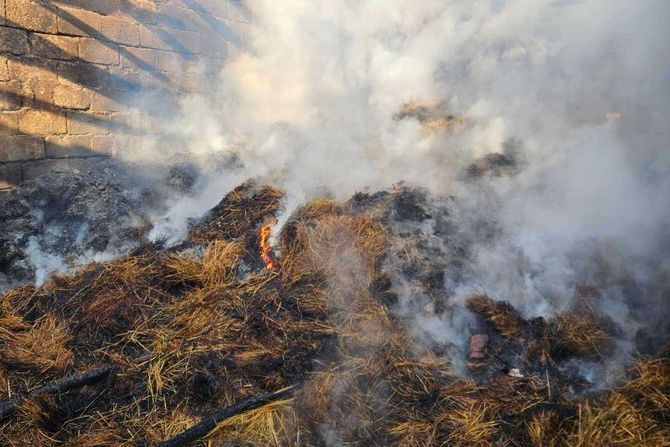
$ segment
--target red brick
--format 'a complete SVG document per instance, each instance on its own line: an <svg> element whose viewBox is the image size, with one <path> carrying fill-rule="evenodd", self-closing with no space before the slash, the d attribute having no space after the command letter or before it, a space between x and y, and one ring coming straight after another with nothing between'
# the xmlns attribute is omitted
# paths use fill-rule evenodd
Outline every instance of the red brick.
<svg viewBox="0 0 670 447"><path fill-rule="evenodd" d="M19 114L19 132L23 134L34 135L46 135L65 134L67 131L67 127L65 115L61 112L54 110L42 110L30 109Z"/></svg>
<svg viewBox="0 0 670 447"><path fill-rule="evenodd" d="M82 61L106 65L119 65L119 54L117 46L111 43L104 43L95 39L87 38L82 38L79 44L79 54Z"/></svg>
<svg viewBox="0 0 670 447"><path fill-rule="evenodd" d="M29 39L31 47L31 51L32 55L47 58L65 60L77 60L79 53L78 46L79 38L35 33L30 33Z"/></svg>
<svg viewBox="0 0 670 447"><path fill-rule="evenodd" d="M43 138L23 135L16 136L6 136L0 137L0 162L17 161L39 159L44 157L45 149Z"/></svg>
<svg viewBox="0 0 670 447"><path fill-rule="evenodd" d="M28 41L28 34L26 31L12 28L0 27L0 52L18 55L24 55L29 53L30 49Z"/></svg>
<svg viewBox="0 0 670 447"><path fill-rule="evenodd" d="M26 0L6 0L6 19L8 23L31 30L49 33L58 33L56 9L46 2Z"/></svg>

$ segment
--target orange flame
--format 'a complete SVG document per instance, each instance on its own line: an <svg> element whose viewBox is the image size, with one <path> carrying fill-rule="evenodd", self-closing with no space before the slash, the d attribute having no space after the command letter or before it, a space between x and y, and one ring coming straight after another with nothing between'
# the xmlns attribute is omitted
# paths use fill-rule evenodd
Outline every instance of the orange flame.
<svg viewBox="0 0 670 447"><path fill-rule="evenodd" d="M260 250L261 258L265 264L267 269L273 269L274 263L270 255L270 250L269 239L271 234L272 222L261 227L260 232Z"/></svg>

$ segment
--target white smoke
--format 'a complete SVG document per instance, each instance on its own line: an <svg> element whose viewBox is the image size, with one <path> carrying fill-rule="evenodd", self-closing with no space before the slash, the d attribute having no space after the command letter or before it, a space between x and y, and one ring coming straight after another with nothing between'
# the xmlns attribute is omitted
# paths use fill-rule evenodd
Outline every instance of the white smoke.
<svg viewBox="0 0 670 447"><path fill-rule="evenodd" d="M176 239L187 229L186 219L199 216L245 178L259 178L287 191L287 215L308 198L326 194L342 200L359 191L382 189L402 181L427 189L437 195L455 194L470 203L471 212L497 222L501 236L493 243L476 245L471 275L458 291L485 290L492 296L507 299L527 315L548 315L567 307L577 282L589 279L578 254L597 246L615 247L624 255L608 262L626 266L635 276L654 275L649 266L661 258L667 245L670 189L669 125L670 107L670 33L667 26L670 4L663 0L510 0L256 0L247 51L234 57L222 72L218 84L204 95L184 100L180 116L169 128L190 143L190 151L202 155L220 154L236 159L224 169L213 170L194 195L180 199L155 227L152 236ZM468 121L453 132L425 133L415 119L394 120L394 114L411 101L442 106ZM518 175L473 182L461 180L464 167L482 155L505 152L506 142L518 141L515 157L520 168Z"/></svg>

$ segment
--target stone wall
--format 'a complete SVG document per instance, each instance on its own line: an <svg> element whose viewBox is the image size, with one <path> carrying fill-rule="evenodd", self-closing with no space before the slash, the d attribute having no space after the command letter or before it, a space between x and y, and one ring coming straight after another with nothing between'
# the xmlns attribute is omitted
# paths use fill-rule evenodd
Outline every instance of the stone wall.
<svg viewBox="0 0 670 447"><path fill-rule="evenodd" d="M134 138L140 138L156 126L153 107L164 107L180 95L200 89L204 72L214 73L234 51L243 51L245 30L251 19L251 11L240 0L0 0L0 189L6 189L56 167L77 168L102 157L114 156L121 150L132 150ZM153 93L154 101L137 101Z"/></svg>

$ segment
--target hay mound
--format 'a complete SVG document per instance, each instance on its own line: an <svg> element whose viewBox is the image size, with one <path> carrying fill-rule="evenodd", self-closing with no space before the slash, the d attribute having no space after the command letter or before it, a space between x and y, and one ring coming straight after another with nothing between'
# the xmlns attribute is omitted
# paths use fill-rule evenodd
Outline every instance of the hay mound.
<svg viewBox="0 0 670 447"><path fill-rule="evenodd" d="M616 332L611 323L589 310L587 303L549 320L525 320L512 306L477 295L467 304L490 339L484 360L468 364L470 378L462 378L441 351L417 343L404 321L392 312L392 274L382 261L392 255L432 293L431 271L413 250L415 239L395 235L388 224L392 216L420 220L426 217L417 197L402 189L370 196L358 195L345 204L316 199L297 211L285 226L273 253L275 268L267 269L259 256L259 229L281 209L281 191L247 184L235 190L210 212L181 245L168 249L150 245L114 262L90 265L71 276L56 275L43 287L22 286L9 292L0 302L0 400L5 401L63 377L109 365L112 372L101 381L55 394L31 395L0 421L0 444L16 446L153 446L189 428L205 416L248 397L297 385L294 398L277 401L226 420L197 445L228 446L309 445L486 446L670 446L670 361L666 355L656 360L640 359L619 388L592 395L580 394L578 381L566 370L570 360L597 362L606 357ZM522 369L521 377L509 375L511 364ZM436 307L429 312L447 312Z"/></svg>

